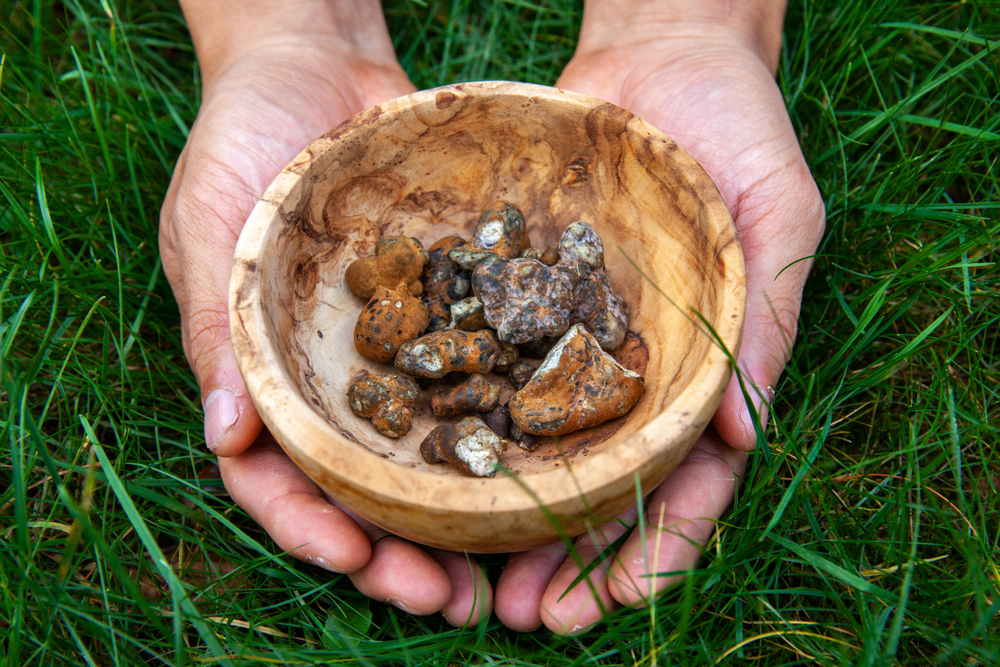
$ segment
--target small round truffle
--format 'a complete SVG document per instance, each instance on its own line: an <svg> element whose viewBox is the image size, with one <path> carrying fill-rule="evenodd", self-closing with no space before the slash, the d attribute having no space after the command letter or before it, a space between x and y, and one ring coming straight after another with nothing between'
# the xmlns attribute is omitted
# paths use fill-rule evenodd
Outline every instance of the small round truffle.
<svg viewBox="0 0 1000 667"><path fill-rule="evenodd" d="M416 407L419 394L419 388L413 379L403 375L371 373L365 373L351 384L347 393L349 405L357 417L370 418L374 427L383 435L393 438L400 438L411 430L413 411Z"/></svg>
<svg viewBox="0 0 1000 667"><path fill-rule="evenodd" d="M350 264L345 274L346 282L353 293L362 298L372 298L377 287L382 286L394 291L404 290L415 296L420 294L423 289L420 279L424 266L429 260L429 255L416 238L402 236L386 236L379 240L375 249L375 257L359 258Z"/></svg>
<svg viewBox="0 0 1000 667"><path fill-rule="evenodd" d="M525 231L525 223L521 213L511 202L497 201L490 205L481 215L471 241L460 247L449 252L449 257L467 270L471 270L490 257L509 259L520 255Z"/></svg>
<svg viewBox="0 0 1000 667"><path fill-rule="evenodd" d="M362 311L357 321L354 332L354 342L355 348L361 356L379 363L388 363L392 361L403 344L419 337L428 327L428 313L421 301L404 290L395 291L379 286L372 298Z"/></svg>

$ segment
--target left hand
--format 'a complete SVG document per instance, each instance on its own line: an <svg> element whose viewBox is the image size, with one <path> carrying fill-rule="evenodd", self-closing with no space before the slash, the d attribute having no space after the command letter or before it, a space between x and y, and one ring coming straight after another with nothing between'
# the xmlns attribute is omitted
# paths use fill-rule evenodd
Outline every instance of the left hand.
<svg viewBox="0 0 1000 667"><path fill-rule="evenodd" d="M719 188L735 220L745 256L747 275L746 323L737 363L763 421L795 337L802 290L825 224L824 205L803 156L775 79L783 4L757 0L753 16L710 21L700 3L612 0L600 5L594 0L587 4L580 45L556 86L602 98L625 108L662 130L700 162ZM598 623L604 611L620 605L640 605L682 577L651 574L686 571L696 564L717 520L730 504L757 436L735 374L710 427L675 471L651 495L646 504L646 544L640 544L640 532L635 530L615 557L607 559L563 599L559 599L581 571L562 545L512 555L496 587L495 612L508 627L529 632L543 623L555 632L575 633ZM584 562L591 561L627 529L613 521L593 536L579 537L574 545ZM637 520L634 507L619 517L630 526ZM695 15L686 17L675 5L696 6ZM669 19L658 14L666 4L672 10ZM764 20L771 32L749 24ZM777 43L773 15L777 8Z"/></svg>
<svg viewBox="0 0 1000 667"><path fill-rule="evenodd" d="M181 0L199 56L203 85L202 106L176 167L161 213L160 246L165 270L180 309L184 349L202 391L207 447L219 456L220 473L232 498L266 530L280 550L328 570L347 573L360 592L415 614L441 613L454 625L474 624L489 617L492 590L475 561L461 554L419 547L361 520L335 504L283 452L263 426L240 375L229 336L228 300L231 260L244 221L270 181L313 139L363 109L413 91L413 86L397 63L378 0L356 0L284 2L280 0Z"/></svg>

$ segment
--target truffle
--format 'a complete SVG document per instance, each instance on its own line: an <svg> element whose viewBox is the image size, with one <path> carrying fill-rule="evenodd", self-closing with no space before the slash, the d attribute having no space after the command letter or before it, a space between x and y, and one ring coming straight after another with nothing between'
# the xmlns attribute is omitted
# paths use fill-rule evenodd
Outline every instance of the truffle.
<svg viewBox="0 0 1000 667"><path fill-rule="evenodd" d="M422 334L428 325L428 313L421 301L404 290L394 291L378 286L372 298L362 311L357 321L354 331L354 345L359 354L367 359L380 363L389 363L394 359L401 345L416 338Z"/></svg>
<svg viewBox="0 0 1000 667"><path fill-rule="evenodd" d="M480 477L493 477L499 462L499 458L506 446L506 440L497 435L478 417L468 417L456 425L446 424L433 429L420 445L421 456L429 463L447 463L465 474Z"/></svg>
<svg viewBox="0 0 1000 667"><path fill-rule="evenodd" d="M624 368L601 348L597 340L582 325L578 324L570 328L549 353L529 382L510 399L508 406L511 418L523 432L539 435L559 435L594 426L627 413L640 398L644 388L644 379L638 374Z"/></svg>
<svg viewBox="0 0 1000 667"><path fill-rule="evenodd" d="M407 434L412 426L413 411L416 407L419 394L419 389L413 379L405 376L393 374L366 373L358 378L351 384L347 393L349 405L356 416L370 419L378 432L388 437L397 438Z"/></svg>
<svg viewBox="0 0 1000 667"><path fill-rule="evenodd" d="M450 372L475 373L485 374L492 370L501 352L500 344L493 332L487 329L476 332L472 332L451 329L430 333L402 345L395 359L395 366L399 370L410 375L427 378L440 378Z"/></svg>
<svg viewBox="0 0 1000 667"><path fill-rule="evenodd" d="M379 285L394 291L403 290L414 296L419 295L423 289L420 279L424 266L429 260L429 256L418 239L402 236L385 236L377 242L374 257L360 258L354 261L348 268L345 275L346 281L351 291L361 298L371 298Z"/></svg>

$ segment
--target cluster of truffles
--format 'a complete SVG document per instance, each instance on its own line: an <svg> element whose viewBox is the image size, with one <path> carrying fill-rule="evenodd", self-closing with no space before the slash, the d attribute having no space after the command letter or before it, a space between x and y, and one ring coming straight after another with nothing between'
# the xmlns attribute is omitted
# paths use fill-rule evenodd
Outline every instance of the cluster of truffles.
<svg viewBox="0 0 1000 667"><path fill-rule="evenodd" d="M605 270L602 241L588 222L575 222L566 229L558 243L543 250L530 247L521 211L508 202L496 202L481 214L471 241L454 236L441 239L426 250L416 238L387 236L377 243L375 257L357 259L346 271L347 284L355 294L368 300L354 329L355 349L365 358L381 363L393 363L400 374L367 373L353 382L347 395L354 414L371 419L377 431L395 439L409 432L420 391L414 378L438 379L455 372L469 377L453 389L438 391L431 399L432 412L440 419L454 419L473 412L457 424L445 423L433 430L422 443L419 451L428 463L447 463L470 475L492 477L509 438L528 451L537 447L537 436L560 435L599 424L627 413L643 393L643 377L620 366L608 353L624 341L629 313L627 304L612 289ZM500 404L501 388L485 378L492 371L505 372L516 392L504 406ZM538 368L519 360L521 356L544 359Z"/></svg>

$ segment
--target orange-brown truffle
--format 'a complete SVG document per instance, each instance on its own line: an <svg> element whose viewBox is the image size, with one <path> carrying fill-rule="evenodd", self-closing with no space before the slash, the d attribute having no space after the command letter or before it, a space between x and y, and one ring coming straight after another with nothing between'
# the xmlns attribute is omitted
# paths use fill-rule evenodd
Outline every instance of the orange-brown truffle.
<svg viewBox="0 0 1000 667"><path fill-rule="evenodd" d="M470 412L488 412L496 408L499 402L500 394L499 386L491 384L482 374L471 374L466 381L451 389L439 392L431 398L431 410L436 417L444 419Z"/></svg>
<svg viewBox="0 0 1000 667"><path fill-rule="evenodd" d="M514 205L507 202L497 201L492 204L481 215L471 241L459 248L452 250L448 253L449 258L467 270L471 270L490 257L499 257L507 259L520 255L525 228L525 224L522 214Z"/></svg>
<svg viewBox="0 0 1000 667"><path fill-rule="evenodd" d="M350 289L360 298L372 298L378 285L394 291L404 290L414 296L418 295L424 290L420 280L424 265L429 261L429 255L417 239L403 236L386 236L379 240L375 249L375 257L359 258L350 264L345 274L346 281Z"/></svg>
<svg viewBox="0 0 1000 667"><path fill-rule="evenodd" d="M644 379L638 374L624 368L601 348L599 342L582 325L578 324L570 328L552 349L529 382L510 399L508 405L511 418L522 432L540 435L559 435L594 426L626 414L640 398L644 389Z"/></svg>
<svg viewBox="0 0 1000 667"><path fill-rule="evenodd" d="M463 245L465 240L457 236L448 236L436 242L428 249L429 259L423 278L425 292L422 299L429 312L430 319L429 330L434 331L447 328L451 321L450 305L466 297L470 287L470 280L467 272L448 257L448 252Z"/></svg>
<svg viewBox="0 0 1000 667"><path fill-rule="evenodd" d="M486 329L474 332L450 329L431 333L402 345L395 359L395 366L400 371L414 376L428 378L442 378L449 372L474 373L485 374L492 370L501 352L500 345L493 331Z"/></svg>
<svg viewBox="0 0 1000 667"><path fill-rule="evenodd" d="M428 327L428 313L421 301L404 290L393 291L381 286L376 289L375 294L362 311L357 321L354 332L354 347L362 357L381 363L391 363L402 345L419 337Z"/></svg>
<svg viewBox="0 0 1000 667"><path fill-rule="evenodd" d="M479 417L468 417L460 422L457 426L449 424L442 425L432 430L420 445L421 456L429 463L447 463L464 474L481 477L494 477L500 455L506 447L506 440L497 435Z"/></svg>

